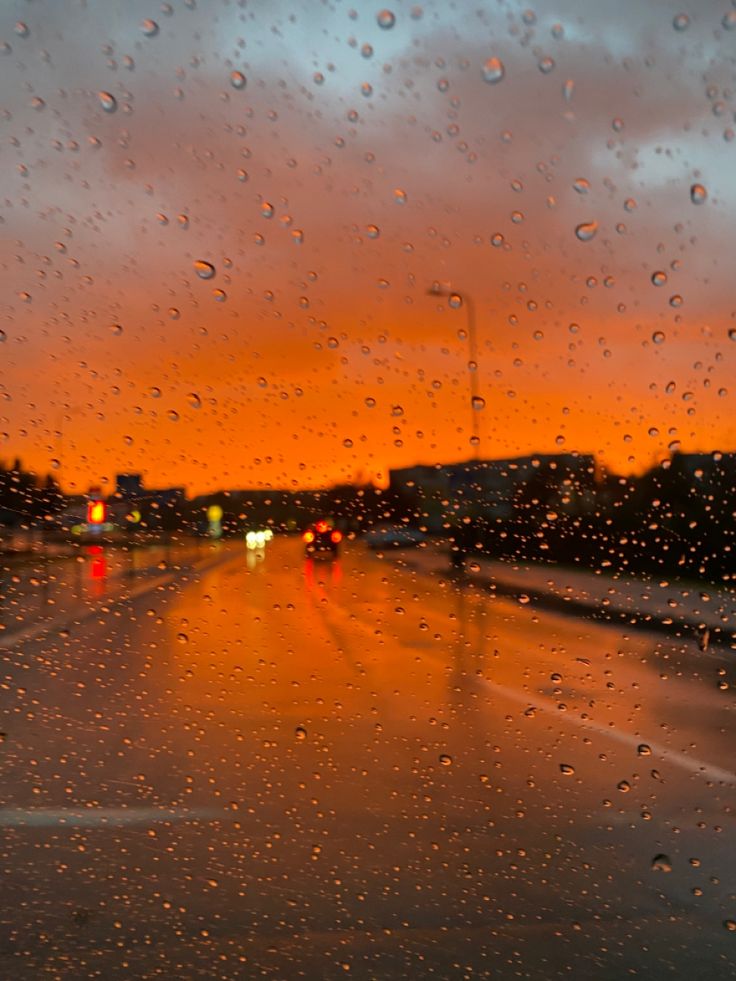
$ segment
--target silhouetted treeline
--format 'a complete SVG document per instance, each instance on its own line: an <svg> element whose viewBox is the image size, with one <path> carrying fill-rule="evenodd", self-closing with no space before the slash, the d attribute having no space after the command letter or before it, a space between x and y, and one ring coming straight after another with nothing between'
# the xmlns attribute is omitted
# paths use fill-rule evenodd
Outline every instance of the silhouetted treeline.
<svg viewBox="0 0 736 981"><path fill-rule="evenodd" d="M58 513L64 505L64 498L56 481L51 475L39 476L24 469L19 458L9 465L0 460L0 524L15 526L31 525Z"/></svg>
<svg viewBox="0 0 736 981"><path fill-rule="evenodd" d="M542 467L521 485L512 486L502 507L497 500L484 499L480 486L474 495L472 485L445 505L442 528L453 545L469 555L474 552L508 560L555 562L605 570L656 573L714 579L736 575L736 454L675 454L672 459L635 478L594 473L568 480L550 468ZM399 517L414 524L431 519L433 501L419 488L396 491L393 503Z"/></svg>

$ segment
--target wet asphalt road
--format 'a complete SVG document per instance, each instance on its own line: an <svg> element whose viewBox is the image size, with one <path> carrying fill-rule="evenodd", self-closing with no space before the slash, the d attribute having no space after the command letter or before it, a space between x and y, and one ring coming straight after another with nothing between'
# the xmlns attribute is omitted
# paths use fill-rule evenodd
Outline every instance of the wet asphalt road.
<svg viewBox="0 0 736 981"><path fill-rule="evenodd" d="M228 545L222 563L200 574L166 580L130 602L108 603L97 587L95 614L14 647L6 632L3 651L0 966L1 978L535 978L728 978L736 976L734 672L728 651L706 652L653 635L546 613L452 580L422 575L350 544L337 563L306 561L296 539L275 539L262 556ZM56 590L72 589L68 565L59 564Z"/></svg>

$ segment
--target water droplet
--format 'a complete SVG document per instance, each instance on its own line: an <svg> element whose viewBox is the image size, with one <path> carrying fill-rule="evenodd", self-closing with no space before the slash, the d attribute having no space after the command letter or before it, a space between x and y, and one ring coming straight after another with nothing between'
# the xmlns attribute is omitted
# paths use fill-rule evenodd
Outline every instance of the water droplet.
<svg viewBox="0 0 736 981"><path fill-rule="evenodd" d="M168 309L168 315L170 319L175 320L180 319L181 314L178 308L172 307Z"/></svg>
<svg viewBox="0 0 736 981"><path fill-rule="evenodd" d="M438 758L441 765L446 766L452 766L453 760L451 756L447 754L440 754Z"/></svg>
<svg viewBox="0 0 736 981"><path fill-rule="evenodd" d="M404 415L404 408L400 404L392 405L391 412L392 417L400 417Z"/></svg>
<svg viewBox="0 0 736 981"><path fill-rule="evenodd" d="M496 57L491 57L483 64L482 73L484 81L490 84L495 84L501 81L505 75L505 67L502 61Z"/></svg>
<svg viewBox="0 0 736 981"><path fill-rule="evenodd" d="M568 776L572 775L576 772L574 768L571 764L560 763L559 766L560 771L563 775Z"/></svg>
<svg viewBox="0 0 736 981"><path fill-rule="evenodd" d="M583 242L589 242L594 238L598 230L598 221L592 221L590 222L582 223L577 226L575 230L575 233L578 239Z"/></svg>
<svg viewBox="0 0 736 981"><path fill-rule="evenodd" d="M300 725L295 728L295 737L298 741L302 741L306 740L307 736L307 732L306 728Z"/></svg>
<svg viewBox="0 0 736 981"><path fill-rule="evenodd" d="M365 405L369 408L373 408L376 404L376 399L370 396L369 396L364 399Z"/></svg>
<svg viewBox="0 0 736 981"><path fill-rule="evenodd" d="M188 634L181 632L177 634L177 641L182 644L188 643L189 639Z"/></svg>
<svg viewBox="0 0 736 981"><path fill-rule="evenodd" d="M296 244L302 244L304 240L304 234L303 230L299 229L292 229L290 234L291 234L292 241Z"/></svg>
<svg viewBox="0 0 736 981"><path fill-rule="evenodd" d="M563 97L568 104L571 100L573 95L575 82L571 79L567 79L564 83L562 89L563 93Z"/></svg>
<svg viewBox="0 0 736 981"><path fill-rule="evenodd" d="M240 90L245 88L247 80L244 74L239 71L235 70L230 73L230 81L233 88Z"/></svg>
<svg viewBox="0 0 736 981"><path fill-rule="evenodd" d="M580 194L586 194L590 189L590 182L586 179L581 177L576 179L573 183L574 190Z"/></svg>
<svg viewBox="0 0 736 981"><path fill-rule="evenodd" d="M652 751L648 744L643 743L638 745L637 752L639 756L650 756Z"/></svg>
<svg viewBox="0 0 736 981"><path fill-rule="evenodd" d="M463 301L462 296L458 293L453 292L449 296L448 301L448 305L453 309L459 309L463 306Z"/></svg>
<svg viewBox="0 0 736 981"><path fill-rule="evenodd" d="M198 277L204 280L212 279L216 274L216 269L212 264L204 260L196 260L193 264Z"/></svg>
<svg viewBox="0 0 736 981"><path fill-rule="evenodd" d="M153 37L157 35L159 31L159 26L153 19L146 19L141 22L140 28L142 33L147 37Z"/></svg>
<svg viewBox="0 0 736 981"><path fill-rule="evenodd" d="M548 74L554 70L556 64L553 58L546 56L541 59L538 64L539 70L544 74Z"/></svg>
<svg viewBox="0 0 736 981"><path fill-rule="evenodd" d="M629 792L631 789L630 783L626 780L622 780L617 784L617 788L620 792L625 793Z"/></svg>
<svg viewBox="0 0 736 981"><path fill-rule="evenodd" d="M472 409L475 411L482 411L486 406L486 402L484 398L479 396L473 396L471 400Z"/></svg>
<svg viewBox="0 0 736 981"><path fill-rule="evenodd" d="M343 446L348 449L353 447L353 441L351 438L347 437L343 440Z"/></svg>
<svg viewBox="0 0 736 981"><path fill-rule="evenodd" d="M374 52L372 45L368 43L364 43L361 47L361 56L367 59L371 58Z"/></svg>
<svg viewBox="0 0 736 981"><path fill-rule="evenodd" d="M675 30L681 32L687 30L690 24L690 19L688 15L684 13L680 13L675 16L672 23Z"/></svg>
<svg viewBox="0 0 736 981"><path fill-rule="evenodd" d="M494 233L490 240L492 245L497 248L501 247L504 243L505 240L503 234L496 232L498 233Z"/></svg>
<svg viewBox="0 0 736 981"><path fill-rule="evenodd" d="M216 302L225 302L227 299L227 295L225 291L219 288L212 291L212 295Z"/></svg>
<svg viewBox="0 0 736 981"><path fill-rule="evenodd" d="M272 204L266 201L264 201L261 206L261 212L262 216L269 219L273 217L274 213L274 209Z"/></svg>
<svg viewBox="0 0 736 981"><path fill-rule="evenodd" d="M199 395L195 393L188 393L187 400L190 407L196 409L200 409L202 405L201 399Z"/></svg>
<svg viewBox="0 0 736 981"><path fill-rule="evenodd" d="M660 330L656 330L652 335L652 340L655 344L659 345L665 342L666 336L664 332Z"/></svg>
<svg viewBox="0 0 736 981"><path fill-rule="evenodd" d="M730 328L728 331L728 338L732 341L736 341L736 328Z"/></svg>
<svg viewBox="0 0 736 981"><path fill-rule="evenodd" d="M736 28L736 11L733 10L726 13L723 17L721 22L723 27L727 30L732 30Z"/></svg>
<svg viewBox="0 0 736 981"><path fill-rule="evenodd" d="M98 94L98 99L102 108L105 112L112 113L117 110L117 102L114 96L110 93L101 90Z"/></svg>
<svg viewBox="0 0 736 981"><path fill-rule="evenodd" d="M723 927L728 931L732 932L736 931L736 920L730 919L725 919L723 922Z"/></svg>
<svg viewBox="0 0 736 981"><path fill-rule="evenodd" d="M656 286L661 286L666 284L668 278L666 273L663 271L656 271L652 273L651 282Z"/></svg>
<svg viewBox="0 0 736 981"><path fill-rule="evenodd" d="M379 237L380 233L379 227L373 224L370 224L367 226L366 233L369 239L376 239Z"/></svg>
<svg viewBox="0 0 736 981"><path fill-rule="evenodd" d="M391 10L383 9L377 14L376 19L378 26L382 29L387 30L393 28L395 24L395 16Z"/></svg>
<svg viewBox="0 0 736 981"><path fill-rule="evenodd" d="M667 873L672 872L672 863L670 857L663 853L661 853L654 856L651 865L651 869L655 871L661 871Z"/></svg>
<svg viewBox="0 0 736 981"><path fill-rule="evenodd" d="M407 196L405 191L398 188L394 190L394 201L398 204L404 205L407 201Z"/></svg>
<svg viewBox="0 0 736 981"><path fill-rule="evenodd" d="M692 203L699 205L705 202L708 196L706 188L702 184L696 183L690 187L690 195Z"/></svg>
<svg viewBox="0 0 736 981"><path fill-rule="evenodd" d="M162 392L159 386L152 386L149 390L149 394L152 398L157 399L161 397Z"/></svg>
<svg viewBox="0 0 736 981"><path fill-rule="evenodd" d="M14 31L17 36L24 38L28 37L30 32L27 24L21 21L17 21L14 27Z"/></svg>
<svg viewBox="0 0 736 981"><path fill-rule="evenodd" d="M669 299L669 305L676 308L682 306L683 302L684 302L683 297L679 294L673 294Z"/></svg>
<svg viewBox="0 0 736 981"><path fill-rule="evenodd" d="M169 421L175 422L179 421L179 414L175 409L170 409L167 414Z"/></svg>

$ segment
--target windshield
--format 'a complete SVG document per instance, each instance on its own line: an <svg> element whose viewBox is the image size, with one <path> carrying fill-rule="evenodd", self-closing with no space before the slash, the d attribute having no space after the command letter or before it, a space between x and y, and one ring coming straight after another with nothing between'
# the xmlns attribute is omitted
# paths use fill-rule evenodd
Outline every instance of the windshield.
<svg viewBox="0 0 736 981"><path fill-rule="evenodd" d="M736 772L732 757L736 464L732 393L736 332L732 299L735 6L723 0L686 4L561 0L556 4L441 2L379 4L197 0L56 3L19 0L0 9L0 130L5 166L0 218L0 273L5 300L0 327L0 642L3 658L0 828L6 901L0 910L0 976L11 978L521 978L728 977L736 973L736 905L732 829Z"/></svg>

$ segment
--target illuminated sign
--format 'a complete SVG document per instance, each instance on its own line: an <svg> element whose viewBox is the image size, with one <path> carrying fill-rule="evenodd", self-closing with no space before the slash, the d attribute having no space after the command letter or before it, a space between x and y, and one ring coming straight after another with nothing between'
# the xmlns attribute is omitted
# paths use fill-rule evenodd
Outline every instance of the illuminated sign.
<svg viewBox="0 0 736 981"><path fill-rule="evenodd" d="M100 500L90 500L87 505L87 525L101 525L105 523L107 515L107 508L105 502Z"/></svg>

